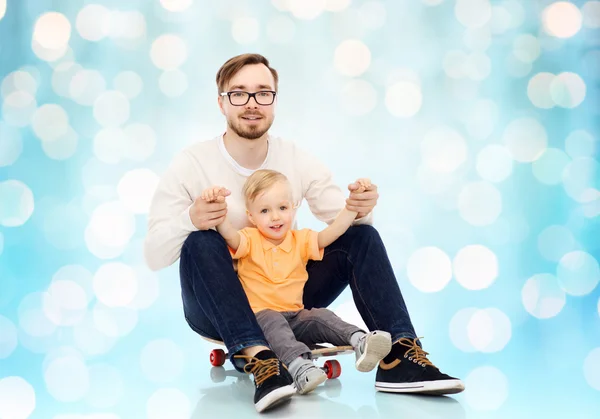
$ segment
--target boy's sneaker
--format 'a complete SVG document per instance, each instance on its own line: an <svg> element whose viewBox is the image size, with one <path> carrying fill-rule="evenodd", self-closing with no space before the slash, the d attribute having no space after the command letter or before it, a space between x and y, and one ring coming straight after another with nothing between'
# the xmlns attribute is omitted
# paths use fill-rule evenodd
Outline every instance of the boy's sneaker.
<svg viewBox="0 0 600 419"><path fill-rule="evenodd" d="M253 357L241 355L236 355L235 358L243 358L248 360L244 367L244 372L254 375L254 382L256 387L254 399L255 408L259 413L276 406L289 399L295 394L295 390L292 378L287 369L271 350L263 350Z"/></svg>
<svg viewBox="0 0 600 419"><path fill-rule="evenodd" d="M438 395L460 393L466 388L461 380L444 374L433 364L427 358L428 353L423 350L417 343L418 338L413 339L403 338L393 345L390 354L381 361L376 376L375 388L383 392L416 393Z"/></svg>
<svg viewBox="0 0 600 419"><path fill-rule="evenodd" d="M306 394L312 391L319 385L327 380L327 374L321 369L317 367L311 362L303 365L299 368L294 378L296 389L299 394Z"/></svg>
<svg viewBox="0 0 600 419"><path fill-rule="evenodd" d="M380 331L373 331L361 337L355 349L356 359L355 365L358 371L365 372L373 370L384 357L388 355L392 347L391 336L388 332Z"/></svg>

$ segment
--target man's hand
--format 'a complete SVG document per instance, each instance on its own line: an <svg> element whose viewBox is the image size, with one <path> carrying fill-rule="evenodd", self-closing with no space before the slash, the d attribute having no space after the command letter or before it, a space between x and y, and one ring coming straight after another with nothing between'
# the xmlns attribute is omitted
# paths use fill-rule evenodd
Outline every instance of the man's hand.
<svg viewBox="0 0 600 419"><path fill-rule="evenodd" d="M232 193L224 187L213 187L205 190L200 197L195 200L193 205L190 209L190 218L195 227L201 230L207 230L220 224L225 220L227 209L227 205L224 198Z"/></svg>
<svg viewBox="0 0 600 419"><path fill-rule="evenodd" d="M346 200L346 207L349 211L358 212L357 218L361 218L369 214L373 209L376 206L379 195L377 191L377 186L371 183L369 179L362 178L347 186L351 196Z"/></svg>

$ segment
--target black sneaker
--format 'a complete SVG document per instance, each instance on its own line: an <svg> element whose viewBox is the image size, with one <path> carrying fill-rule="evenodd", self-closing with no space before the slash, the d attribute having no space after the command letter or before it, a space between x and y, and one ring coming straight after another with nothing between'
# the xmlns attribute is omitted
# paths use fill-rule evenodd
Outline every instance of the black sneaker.
<svg viewBox="0 0 600 419"><path fill-rule="evenodd" d="M254 382L256 387L254 399L255 408L259 413L276 406L292 397L296 392L293 384L293 380L287 369L271 350L263 350L253 357L240 355L234 356L237 358L242 358L248 361L244 367L244 372L254 375Z"/></svg>
<svg viewBox="0 0 600 419"><path fill-rule="evenodd" d="M383 392L414 393L439 395L461 393L465 387L461 380L444 374L426 358L428 354L417 343L418 338L413 339L403 338L392 346L392 350L387 357L380 361L376 376L376 389Z"/></svg>

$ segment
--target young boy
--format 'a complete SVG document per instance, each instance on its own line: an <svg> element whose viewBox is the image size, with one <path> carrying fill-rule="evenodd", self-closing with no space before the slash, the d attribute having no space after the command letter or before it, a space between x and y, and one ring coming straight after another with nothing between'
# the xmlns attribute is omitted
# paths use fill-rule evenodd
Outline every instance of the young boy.
<svg viewBox="0 0 600 419"><path fill-rule="evenodd" d="M343 321L330 310L318 308L305 311L302 301L303 287L308 278L306 264L308 260L322 260L324 249L341 236L351 225L357 214L343 209L333 223L319 233L308 229L292 230L296 211L288 179L280 172L269 170L258 170L248 177L243 189L249 221L255 226L236 231L227 220L216 227L227 243L233 258L238 260L238 274L251 306L271 348L287 367L293 378L298 393L305 394L313 390L326 379L326 373L312 363L309 346L320 343L330 343L334 345L351 345L356 351L356 368L360 371L371 371L391 351L391 337L389 333L381 331L366 333L357 327ZM210 202L228 194L224 187L213 187L204 191L201 198ZM358 179L362 189L370 185L369 179Z"/></svg>

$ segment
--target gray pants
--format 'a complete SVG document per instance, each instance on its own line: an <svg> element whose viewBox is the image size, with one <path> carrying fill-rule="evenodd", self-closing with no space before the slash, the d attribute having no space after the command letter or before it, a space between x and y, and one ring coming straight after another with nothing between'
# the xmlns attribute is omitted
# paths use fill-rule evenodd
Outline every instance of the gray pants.
<svg viewBox="0 0 600 419"><path fill-rule="evenodd" d="M361 329L345 322L330 310L321 308L315 308L308 310L304 309L296 312L279 312L268 309L256 313L257 320L271 348L282 362L288 366L295 359L300 356L310 358L311 352L309 346L324 343L329 343L337 346L350 345L350 337L357 332L365 332Z"/></svg>

